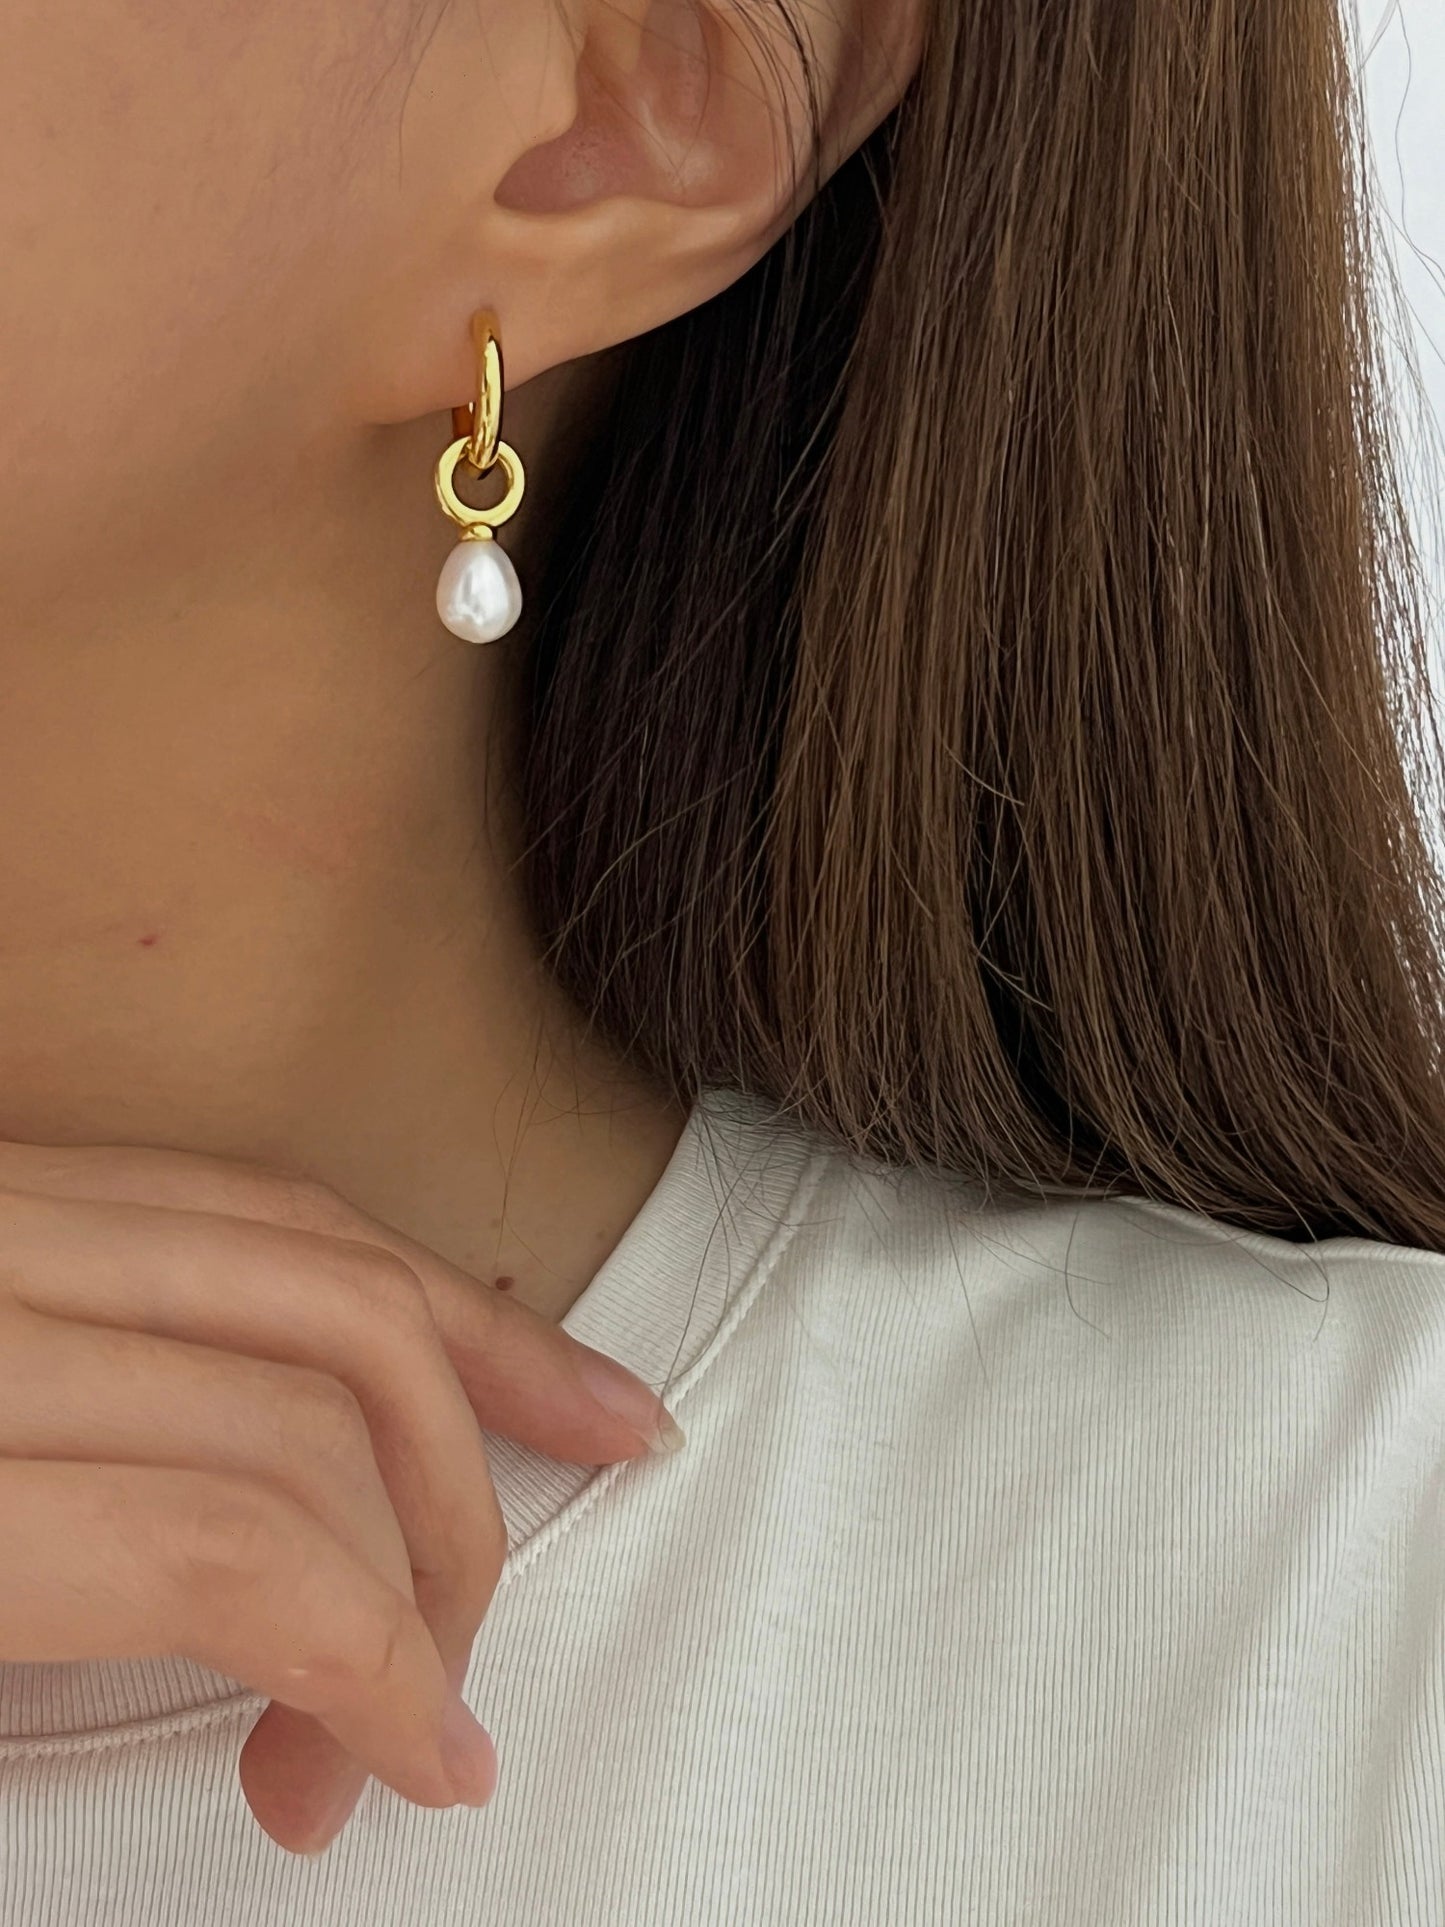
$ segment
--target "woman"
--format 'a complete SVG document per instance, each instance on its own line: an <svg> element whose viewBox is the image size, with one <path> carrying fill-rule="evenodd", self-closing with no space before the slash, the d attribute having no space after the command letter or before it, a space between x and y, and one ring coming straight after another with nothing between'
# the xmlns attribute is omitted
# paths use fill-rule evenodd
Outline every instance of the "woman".
<svg viewBox="0 0 1445 1927"><path fill-rule="evenodd" d="M1160 1923L1442 1922L1445 1773L1445 1113L1441 898L1422 823L1439 765L1372 326L1369 231L1349 59L1331 0L245 0L8 0L0 27L5 649L0 729L0 1916L8 1923Z"/></svg>

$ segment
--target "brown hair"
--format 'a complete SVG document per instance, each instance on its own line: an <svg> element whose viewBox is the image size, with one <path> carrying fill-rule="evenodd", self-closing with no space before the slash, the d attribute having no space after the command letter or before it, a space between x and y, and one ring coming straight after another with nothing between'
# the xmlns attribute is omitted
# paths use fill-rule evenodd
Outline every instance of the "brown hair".
<svg viewBox="0 0 1445 1927"><path fill-rule="evenodd" d="M710 1083L752 1090L869 1158L963 1172L996 1193L1149 1196L1295 1240L1350 1233L1445 1251L1442 900L1419 810L1440 772L1416 561L1399 498L1371 294L1375 264L1358 108L1336 0L939 0L922 67L903 104L752 274L707 306L627 348L611 409L576 479L544 617L519 670L513 715L527 891L548 965L609 1046L685 1101Z"/></svg>

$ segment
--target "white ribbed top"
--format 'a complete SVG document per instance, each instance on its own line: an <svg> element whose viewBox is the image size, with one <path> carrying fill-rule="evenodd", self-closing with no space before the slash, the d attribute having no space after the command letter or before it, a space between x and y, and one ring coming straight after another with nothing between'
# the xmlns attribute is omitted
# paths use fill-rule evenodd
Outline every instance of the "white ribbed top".
<svg viewBox="0 0 1445 1927"><path fill-rule="evenodd" d="M1445 1258L1346 1238L1305 1249L1137 1200L1002 1208L960 1183L863 1167L738 1094L712 1091L699 1103L659 1184L564 1324L666 1389L689 1442L675 1458L588 1471L488 1438L512 1550L474 1655L466 1694L499 1746L499 1792L482 1812L418 1810L374 1781L336 1845L314 1862L287 1855L258 1830L239 1790L235 1758L264 1701L218 1675L180 1661L0 1667L0 1923L25 1927L774 1927L974 1922L1025 1927L1441 1927L1445 1920Z"/></svg>

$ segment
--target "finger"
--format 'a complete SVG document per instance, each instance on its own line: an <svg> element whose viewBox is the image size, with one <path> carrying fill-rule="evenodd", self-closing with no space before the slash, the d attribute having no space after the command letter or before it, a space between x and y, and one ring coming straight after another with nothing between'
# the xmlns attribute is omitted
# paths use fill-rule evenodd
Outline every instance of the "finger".
<svg viewBox="0 0 1445 1927"><path fill-rule="evenodd" d="M272 1699L243 1745L238 1761L238 1776L247 1802L265 1832L293 1852L313 1854L322 1850L341 1832L372 1777L320 1721Z"/></svg>
<svg viewBox="0 0 1445 1927"><path fill-rule="evenodd" d="M405 1537L418 1607L447 1667L465 1663L506 1556L506 1536L476 1419L446 1355L416 1279L399 1259L374 1247L259 1222L155 1206L8 1192L0 1195L11 1292L23 1305L52 1317L139 1331L329 1372L349 1387L363 1407L382 1478ZM255 1741L262 1758L279 1739L269 1728Z"/></svg>
<svg viewBox="0 0 1445 1927"><path fill-rule="evenodd" d="M0 1453L19 1458L143 1464L235 1473L267 1481L302 1504L344 1545L409 1599L416 1598L408 1548L376 1462L364 1411L350 1388L328 1374L172 1339L60 1320L12 1305L4 1317L5 1389L0 1404ZM364 1789L369 1774L316 1717L275 1701L262 1713L242 1752L242 1784L259 1822L282 1844L313 1851L335 1835Z"/></svg>
<svg viewBox="0 0 1445 1927"><path fill-rule="evenodd" d="M275 1699L264 1710L243 1747L239 1764L242 1785L253 1811L273 1838L297 1851L313 1853L323 1848L343 1829L371 1776L320 1721ZM465 1664L447 1669L449 1684L460 1694L467 1668Z"/></svg>
<svg viewBox="0 0 1445 1927"><path fill-rule="evenodd" d="M0 1141L0 1185L60 1197L87 1197L211 1212L373 1243L405 1261L420 1281L439 1331L477 1417L488 1429L563 1461L598 1465L674 1448L682 1435L655 1392L613 1359L573 1338L539 1313L496 1290L399 1231L367 1215L325 1185L258 1165L154 1147L47 1147Z"/></svg>
<svg viewBox="0 0 1445 1927"><path fill-rule="evenodd" d="M0 1467L0 1565L7 1573L6 1619L19 1650L4 1656L25 1661L178 1653L314 1715L375 1775L412 1802L437 1807L455 1804L457 1791L443 1742L455 1699L431 1635L414 1605L349 1552L303 1508L262 1484L227 1475L163 1468L13 1460ZM486 1739L476 1741L478 1795L495 1779L495 1760ZM96 1572L104 1573L104 1601L97 1602ZM43 1562L32 1556L40 1543L49 1549Z"/></svg>
<svg viewBox="0 0 1445 1927"><path fill-rule="evenodd" d="M237 1475L268 1482L310 1511L348 1550L409 1599L415 1599L407 1543L379 1470L363 1408L348 1387L329 1374L173 1339L56 1319L26 1310L8 1312L4 1321L5 1380L0 1405L0 1454L11 1458L163 1466Z"/></svg>

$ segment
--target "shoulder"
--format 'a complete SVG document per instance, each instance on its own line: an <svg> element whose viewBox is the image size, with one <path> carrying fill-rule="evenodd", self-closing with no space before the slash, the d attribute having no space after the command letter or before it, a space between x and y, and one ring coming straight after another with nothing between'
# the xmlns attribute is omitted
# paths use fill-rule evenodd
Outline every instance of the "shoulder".
<svg viewBox="0 0 1445 1927"><path fill-rule="evenodd" d="M1114 1378L1146 1361L1208 1376L1243 1360L1259 1367L1290 1360L1313 1375L1408 1368L1440 1384L1445 1370L1445 1255L1351 1237L1298 1244L1140 1198L998 1202L973 1183L924 1170L885 1168L816 1143L813 1180L787 1233L772 1290L840 1334L850 1325L866 1331L874 1348L926 1330L930 1344L973 1357L975 1369L1071 1371Z"/></svg>

